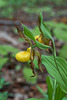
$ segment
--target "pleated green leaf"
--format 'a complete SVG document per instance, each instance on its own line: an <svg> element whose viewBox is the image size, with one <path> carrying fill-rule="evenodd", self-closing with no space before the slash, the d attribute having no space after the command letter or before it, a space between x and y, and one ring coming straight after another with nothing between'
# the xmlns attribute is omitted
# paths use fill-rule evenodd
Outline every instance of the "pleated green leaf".
<svg viewBox="0 0 67 100"><path fill-rule="evenodd" d="M56 61L58 66L58 70L55 64L53 56L46 56L42 55L41 58L42 56L42 64L44 64L49 74L54 78L55 78L61 89L66 93L67 93L67 61L64 59L60 57L56 57Z"/></svg>
<svg viewBox="0 0 67 100"><path fill-rule="evenodd" d="M46 49L50 48L51 50L51 47L47 45L45 45L41 43L36 40L36 44L38 48L39 47L41 49Z"/></svg>
<svg viewBox="0 0 67 100"><path fill-rule="evenodd" d="M34 41L35 41L34 35L32 33L23 23L22 26L23 24L24 33L25 35Z"/></svg>

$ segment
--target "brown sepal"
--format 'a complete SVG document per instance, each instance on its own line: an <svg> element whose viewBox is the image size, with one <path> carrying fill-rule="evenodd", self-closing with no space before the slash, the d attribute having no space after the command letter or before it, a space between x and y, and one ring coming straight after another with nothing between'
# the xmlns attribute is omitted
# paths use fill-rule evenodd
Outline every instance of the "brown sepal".
<svg viewBox="0 0 67 100"><path fill-rule="evenodd" d="M41 53L39 57L38 55L38 65L41 71L43 72L42 68L41 67Z"/></svg>
<svg viewBox="0 0 67 100"><path fill-rule="evenodd" d="M31 61L30 63L32 71L34 75L30 77L32 77L36 76L34 69L34 63Z"/></svg>

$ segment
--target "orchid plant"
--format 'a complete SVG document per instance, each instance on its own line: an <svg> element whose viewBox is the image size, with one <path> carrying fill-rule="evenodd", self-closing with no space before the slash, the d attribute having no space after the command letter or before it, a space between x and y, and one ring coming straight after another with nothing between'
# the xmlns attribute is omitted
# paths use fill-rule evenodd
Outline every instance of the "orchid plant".
<svg viewBox="0 0 67 100"><path fill-rule="evenodd" d="M48 96L43 99L42 98L39 100L64 100L62 99L66 96L67 92L67 62L64 58L58 57L56 56L56 52L55 45L54 41L47 26L46 25L43 21L43 17L41 12L38 18L39 22L38 20L39 24L39 29L41 33L41 34L34 37L34 36L31 30L30 30L24 25L20 23L18 24L16 24L17 29L20 36L21 37L25 39L25 42L26 40L29 44L30 46L31 47L27 48L27 51L23 51L16 54L16 59L21 62L26 62L30 61L30 65L32 69L34 75L30 77L35 77L36 75L34 69L35 65L34 65L33 61L35 58L36 55L38 58L38 65L41 71L43 72L41 65L41 64L45 65L46 68L49 74L46 79L47 87L47 92ZM41 53L40 52L35 50L35 47L37 47L41 49L51 49L52 53L52 56L41 55ZM27 99L30 100L38 100L34 98L30 98L32 99ZM35 44L33 45L32 41L34 41Z"/></svg>

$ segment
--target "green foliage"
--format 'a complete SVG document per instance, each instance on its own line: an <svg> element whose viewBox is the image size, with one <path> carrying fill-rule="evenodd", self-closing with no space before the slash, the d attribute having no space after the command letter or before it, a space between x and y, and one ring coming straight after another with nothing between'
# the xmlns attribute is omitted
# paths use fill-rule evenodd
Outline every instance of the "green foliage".
<svg viewBox="0 0 67 100"><path fill-rule="evenodd" d="M63 57L63 58L67 59L67 44L65 45L61 48L59 52L59 56Z"/></svg>
<svg viewBox="0 0 67 100"><path fill-rule="evenodd" d="M15 70L18 71L20 71L22 66L18 64L18 65L15 66Z"/></svg>
<svg viewBox="0 0 67 100"><path fill-rule="evenodd" d="M4 65L8 60L8 58L4 58L0 57L0 71Z"/></svg>
<svg viewBox="0 0 67 100"><path fill-rule="evenodd" d="M24 67L23 72L24 77L25 79L28 83L35 84L37 81L37 76L33 77L30 76L33 76L33 73L31 68L28 68Z"/></svg>
<svg viewBox="0 0 67 100"><path fill-rule="evenodd" d="M18 51L18 49L9 45L0 45L0 55L4 55L2 56L8 55L8 53L13 53L11 54L13 58Z"/></svg>
<svg viewBox="0 0 67 100"><path fill-rule="evenodd" d="M65 42L67 42L67 25L63 23L59 23L52 21L48 21L46 22L45 22L48 27L49 25L49 29L52 29L53 32L52 33L56 38ZM62 58L67 58L66 52L67 50L67 45L64 45L59 52L59 56L64 57ZM34 35L34 36L40 34L39 28L36 26L32 31ZM45 32L46 34L46 31Z"/></svg>
<svg viewBox="0 0 67 100"><path fill-rule="evenodd" d="M60 23L53 21L46 21L46 23L49 27L62 29L67 30L67 25L63 23L60 22Z"/></svg>
<svg viewBox="0 0 67 100"><path fill-rule="evenodd" d="M58 66L58 69L56 65L55 66L54 58L51 56L47 56L43 55L41 56L42 58L42 64L44 64L47 70L52 77L55 78L61 89L66 93L67 93L67 63L64 59L60 57L56 57L56 61Z"/></svg>
<svg viewBox="0 0 67 100"><path fill-rule="evenodd" d="M11 57L15 57L15 55L19 50L16 48L9 45L0 45L0 56L1 54L0 59L0 70L1 70L3 66L7 63L9 59L9 55L8 55L10 52L11 56L10 54Z"/></svg>
<svg viewBox="0 0 67 100"><path fill-rule="evenodd" d="M1 78L0 81L0 89L4 88L3 87L3 86L11 84L9 82L5 82L4 78Z"/></svg>
<svg viewBox="0 0 67 100"><path fill-rule="evenodd" d="M65 97L61 100L67 100L67 97Z"/></svg>
<svg viewBox="0 0 67 100"><path fill-rule="evenodd" d="M18 38L19 43L20 42L24 42L25 40L21 38Z"/></svg>
<svg viewBox="0 0 67 100"><path fill-rule="evenodd" d="M34 36L36 36L40 34L41 33L37 25L36 27L32 29L32 32Z"/></svg>
<svg viewBox="0 0 67 100"><path fill-rule="evenodd" d="M48 99L48 94L47 96L46 92L44 92L37 84L36 86L37 88L40 93Z"/></svg>
<svg viewBox="0 0 67 100"><path fill-rule="evenodd" d="M11 53L11 57L14 57L15 55L18 51L19 50L11 46L7 45L0 45L0 72L2 68L6 63L7 63L9 59L8 56L9 56L8 53ZM0 89L1 89L6 85L11 84L9 82L5 82L4 78L1 78L0 81ZM8 94L7 92L2 93L1 91L0 96L0 100L7 100Z"/></svg>
<svg viewBox="0 0 67 100"><path fill-rule="evenodd" d="M3 2L3 0L0 0L0 7L4 7L7 3L8 2Z"/></svg>
<svg viewBox="0 0 67 100"><path fill-rule="evenodd" d="M53 16L55 16L55 13L51 5L49 4L51 3L57 6L58 5L59 6L64 5L62 6L66 6L66 0L58 0L60 1L56 0L0 0L0 7L1 11L0 14L1 12L0 16L3 17L7 17L12 18L13 17L13 13L16 11L18 10L16 9L20 9L22 11L26 12L30 14L34 13L37 14L43 11L43 12L47 12L50 17ZM46 3L48 3L47 5L46 7ZM58 14L61 12L57 13Z"/></svg>
<svg viewBox="0 0 67 100"><path fill-rule="evenodd" d="M0 18L1 17L5 17L3 18L7 17L11 19L12 18L13 18L12 14L13 12L13 8L10 7L9 9L7 8L1 12Z"/></svg>
<svg viewBox="0 0 67 100"><path fill-rule="evenodd" d="M34 13L35 14L39 14L41 12L46 12L50 14L48 15L53 15L53 11L52 7L48 6L44 6L46 7L34 7L36 8L32 7L23 7L25 12L32 14Z"/></svg>
<svg viewBox="0 0 67 100"><path fill-rule="evenodd" d="M8 93L6 92L1 93L0 91L0 100L7 100L8 97Z"/></svg>
<svg viewBox="0 0 67 100"><path fill-rule="evenodd" d="M55 27L54 33L57 39L62 40L67 42L67 32L66 34L67 30L65 30L57 28L57 30Z"/></svg>
<svg viewBox="0 0 67 100"><path fill-rule="evenodd" d="M49 100L47 98L35 99L37 98L31 98L26 100Z"/></svg>
<svg viewBox="0 0 67 100"><path fill-rule="evenodd" d="M53 32L56 38L60 40L62 40L66 42L67 42L67 37L66 39L67 35L67 25L63 23L57 23L53 21L47 21L46 24L51 28L49 29L53 28Z"/></svg>
<svg viewBox="0 0 67 100"><path fill-rule="evenodd" d="M35 66L36 69L39 69L38 64L38 59L36 57L33 62Z"/></svg>
<svg viewBox="0 0 67 100"><path fill-rule="evenodd" d="M66 0L52 0L54 4L56 4L58 6L62 5L66 5L65 2L66 4Z"/></svg>
<svg viewBox="0 0 67 100"><path fill-rule="evenodd" d="M28 99L26 100L48 100L48 98L43 98L39 99L33 98Z"/></svg>
<svg viewBox="0 0 67 100"><path fill-rule="evenodd" d="M7 17L12 18L13 17L13 13L19 8L20 8L20 7L23 3L25 1L19 0L8 0L10 1L6 0L0 0L0 4L1 14L0 16L3 17Z"/></svg>
<svg viewBox="0 0 67 100"><path fill-rule="evenodd" d="M0 4L1 6L0 7L7 6L8 5L9 7L10 3L12 7L13 6L18 7L16 6L20 7L20 6L25 4L27 6L32 7L33 5L33 7L38 5L39 4L45 4L43 3L47 2L47 0L38 0L40 1L35 0L31 0L27 1L29 0L23 0L25 1L19 0L20 1L16 0L8 0L10 1L6 0L2 0L4 1L0 0ZM66 4L66 0L58 0L60 1L56 0L51 0L52 3L55 3L57 5L62 5ZM50 1L48 0L48 3L50 3ZM49 10L49 9L48 8L48 10ZM42 10L41 9L41 11L42 11Z"/></svg>

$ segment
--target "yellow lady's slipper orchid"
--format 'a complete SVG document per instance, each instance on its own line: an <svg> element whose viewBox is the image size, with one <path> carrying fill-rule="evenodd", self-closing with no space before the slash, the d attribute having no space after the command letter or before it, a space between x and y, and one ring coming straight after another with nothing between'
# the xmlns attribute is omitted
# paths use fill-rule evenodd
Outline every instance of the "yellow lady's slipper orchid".
<svg viewBox="0 0 67 100"><path fill-rule="evenodd" d="M38 42L43 43L42 38L40 35L36 35L38 36L35 36L35 38Z"/></svg>
<svg viewBox="0 0 67 100"><path fill-rule="evenodd" d="M43 37L39 35L35 36L35 38L37 41L46 45L50 45L49 44L51 40L50 40L45 37Z"/></svg>
<svg viewBox="0 0 67 100"><path fill-rule="evenodd" d="M16 54L16 59L21 62L26 62L30 60L30 52L28 51L23 51Z"/></svg>

